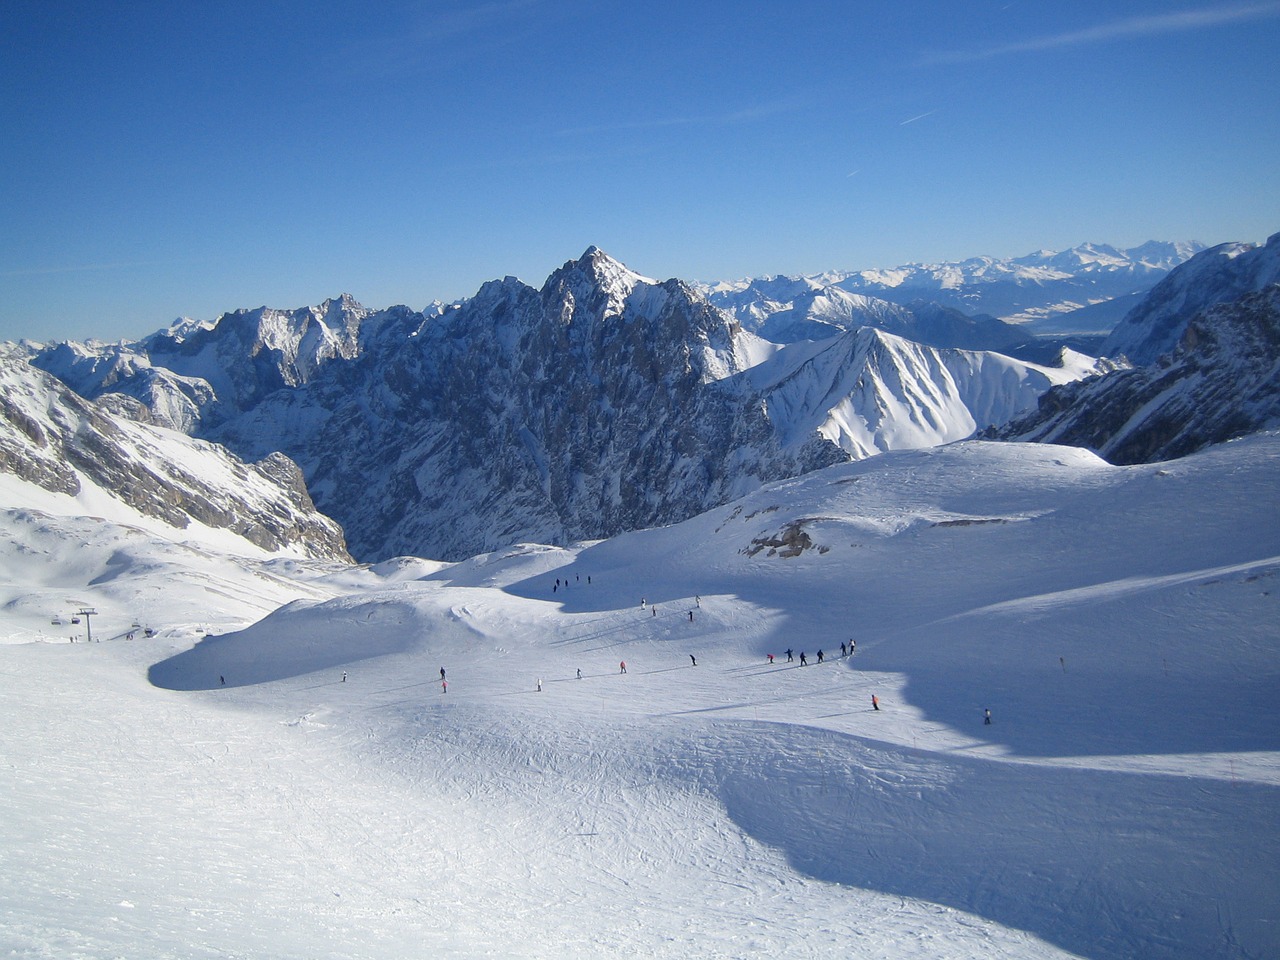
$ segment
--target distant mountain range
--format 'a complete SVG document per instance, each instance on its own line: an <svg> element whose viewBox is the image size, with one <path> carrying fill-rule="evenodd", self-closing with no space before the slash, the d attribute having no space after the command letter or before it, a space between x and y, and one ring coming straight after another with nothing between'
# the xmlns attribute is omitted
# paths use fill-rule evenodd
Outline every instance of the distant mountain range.
<svg viewBox="0 0 1280 960"><path fill-rule="evenodd" d="M296 462L318 511L340 522L353 555L372 561L403 554L458 559L520 541L563 543L683 520L779 479L889 450L937 445L976 434L1031 440L1070 438L1105 453L1110 449L1097 432L1071 431L1067 420L1117 405L1115 383L1135 383L1148 372L1037 340L1056 355L1041 364L1008 355L1029 348L1023 328L932 302L896 303L808 279L758 281L706 295L683 281L644 278L593 246L535 288L511 277L485 284L474 298L445 308L368 310L347 295L299 310L239 310L208 324L185 321L136 342L12 346L6 390L18 390L23 357L74 389L54 405L87 405L79 416L131 417L151 432L165 427L227 449L245 471L252 462L285 476ZM1236 375L1177 414L1221 429L1189 428L1180 447L1145 441L1127 455L1152 457L1269 424L1275 417L1265 397L1276 379L1264 364L1275 344L1248 331L1275 304L1265 297L1242 306L1239 318L1209 311L1195 320L1186 311L1274 283L1273 244L1215 247L1170 270L1164 265L1188 247L1151 244L1125 252L1093 246L1025 262L965 261L975 284L1050 284L1073 263L1122 288L1115 275L1164 277L1112 337L1142 359L1172 334L1183 339L1180 369L1203 380L1209 371L1235 369ZM31 429L51 435L36 406L7 419L15 447ZM239 503L243 527L274 522L282 508ZM1225 418L1247 380L1257 396L1248 418ZM897 287L941 278L947 271L904 270ZM70 433L81 438L116 429L116 419ZM1248 378L1226 356L1250 358ZM290 509L305 516L311 501L297 498ZM17 453L6 468L17 472L28 453ZM730 313L711 300L738 297ZM1152 414L1162 403L1148 394L1144 411Z"/></svg>
<svg viewBox="0 0 1280 960"><path fill-rule="evenodd" d="M1040 251L1023 257L1000 259L985 257L935 264L911 264L885 269L821 273L798 277L773 277L703 284L699 288L715 304L733 314L746 329L783 342L806 337L819 326L880 325L882 316L889 325L929 327L931 322L907 319L923 305L936 317L943 308L980 319L987 332L983 339L963 345L986 350L1014 344L1032 335L1106 334L1141 296L1177 266L1205 248L1198 242L1152 242L1124 250L1103 244L1086 244L1061 252ZM909 309L905 312L887 309L886 303Z"/></svg>

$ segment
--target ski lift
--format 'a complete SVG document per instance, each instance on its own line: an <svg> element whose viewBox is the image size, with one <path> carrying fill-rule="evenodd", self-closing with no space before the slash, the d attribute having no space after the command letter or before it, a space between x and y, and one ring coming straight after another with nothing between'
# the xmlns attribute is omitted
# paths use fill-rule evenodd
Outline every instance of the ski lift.
<svg viewBox="0 0 1280 960"><path fill-rule="evenodd" d="M58 617L54 617L51 621L51 625L56 626L63 626L63 621Z"/></svg>
<svg viewBox="0 0 1280 960"><path fill-rule="evenodd" d="M77 617L72 617L70 621L71 625L78 625L82 621Z"/></svg>
<svg viewBox="0 0 1280 960"><path fill-rule="evenodd" d="M151 628L146 628L144 631L144 636L148 638L154 636L154 630Z"/></svg>

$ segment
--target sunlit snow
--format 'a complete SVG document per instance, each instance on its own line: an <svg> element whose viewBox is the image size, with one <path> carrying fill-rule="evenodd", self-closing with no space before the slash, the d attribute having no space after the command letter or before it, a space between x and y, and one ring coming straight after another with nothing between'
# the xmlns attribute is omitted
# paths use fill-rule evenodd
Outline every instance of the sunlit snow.
<svg viewBox="0 0 1280 960"><path fill-rule="evenodd" d="M685 523L568 548L522 545L453 565L406 559L364 568L227 550L189 529L178 544L151 527L76 517L69 500L33 503L20 480L4 483L0 740L0 948L25 958L783 957L1090 958L1280 956L1275 906L1280 900L1280 592L1280 435L1260 435L1172 463L1118 468L1073 447L971 443L883 455L770 486ZM92 645L70 615L94 608Z"/></svg>

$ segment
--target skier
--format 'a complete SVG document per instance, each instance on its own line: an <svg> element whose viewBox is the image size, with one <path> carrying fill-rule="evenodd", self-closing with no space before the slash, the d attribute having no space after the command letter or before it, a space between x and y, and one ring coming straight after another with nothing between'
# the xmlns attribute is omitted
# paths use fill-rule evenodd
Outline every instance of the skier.
<svg viewBox="0 0 1280 960"><path fill-rule="evenodd" d="M341 679L341 682L346 682L347 678L347 672L343 671Z"/></svg>
<svg viewBox="0 0 1280 960"><path fill-rule="evenodd" d="M690 658L692 663L692 666L696 667L697 665L696 657L694 655L690 654Z"/></svg>
<svg viewBox="0 0 1280 960"><path fill-rule="evenodd" d="M440 670L440 677L443 682L446 678L446 673L445 668L441 667Z"/></svg>
<svg viewBox="0 0 1280 960"><path fill-rule="evenodd" d="M700 608L700 595L696 595L695 600L696 606Z"/></svg>
<svg viewBox="0 0 1280 960"><path fill-rule="evenodd" d="M542 681L539 677L536 681L536 692L542 692Z"/></svg>
<svg viewBox="0 0 1280 960"><path fill-rule="evenodd" d="M846 653L846 648L845 644L841 641L840 648L840 656L841 658L845 657Z"/></svg>
<svg viewBox="0 0 1280 960"><path fill-rule="evenodd" d="M588 575L587 580L588 585L592 584L591 583L591 577L592 576Z"/></svg>
<svg viewBox="0 0 1280 960"><path fill-rule="evenodd" d="M793 651L789 648L785 651L785 655L787 659L787 662L792 662L794 658L793 657Z"/></svg>
<svg viewBox="0 0 1280 960"><path fill-rule="evenodd" d="M692 610L690 611L689 612L689 621L693 623L694 617L694 615Z"/></svg>
<svg viewBox="0 0 1280 960"><path fill-rule="evenodd" d="M576 678L580 680L582 676L580 668L578 668L576 674Z"/></svg>
<svg viewBox="0 0 1280 960"><path fill-rule="evenodd" d="M824 653L822 649L819 649L817 653L817 662L820 663L824 662Z"/></svg>
<svg viewBox="0 0 1280 960"><path fill-rule="evenodd" d="M442 694L447 694L447 681L442 678L441 686L442 684Z"/></svg>
<svg viewBox="0 0 1280 960"><path fill-rule="evenodd" d="M220 685L225 685L225 679L221 674L219 678L220 680Z"/></svg>
<svg viewBox="0 0 1280 960"><path fill-rule="evenodd" d="M771 654L767 654L768 663L771 665L774 663L774 655L770 653Z"/></svg>
<svg viewBox="0 0 1280 960"><path fill-rule="evenodd" d="M646 608L647 604L647 600L646 598L642 598L642 602L641 604L642 610Z"/></svg>
<svg viewBox="0 0 1280 960"><path fill-rule="evenodd" d="M627 669L625 661L620 661L620 674L627 674Z"/></svg>
<svg viewBox="0 0 1280 960"><path fill-rule="evenodd" d="M805 652L802 651L800 654L800 665L807 665L807 660Z"/></svg>
<svg viewBox="0 0 1280 960"><path fill-rule="evenodd" d="M656 605L651 608L652 616L656 617Z"/></svg>
<svg viewBox="0 0 1280 960"><path fill-rule="evenodd" d="M879 711L879 707L877 695L873 694L871 698L872 705L875 711Z"/></svg>
<svg viewBox="0 0 1280 960"><path fill-rule="evenodd" d="M992 723L991 716L991 712L989 708L984 709L984 725L989 725Z"/></svg>

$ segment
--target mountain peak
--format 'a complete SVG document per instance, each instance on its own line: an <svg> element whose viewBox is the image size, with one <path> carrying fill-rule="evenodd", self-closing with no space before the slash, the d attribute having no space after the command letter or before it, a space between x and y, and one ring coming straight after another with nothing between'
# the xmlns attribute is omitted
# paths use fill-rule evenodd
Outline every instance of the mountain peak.
<svg viewBox="0 0 1280 960"><path fill-rule="evenodd" d="M566 297L576 303L586 302L601 294L607 299L609 306L604 313L621 313L622 306L638 285L657 285L657 281L643 276L631 270L593 244L587 248L579 259L568 261L549 276L542 289L543 295L562 299Z"/></svg>

